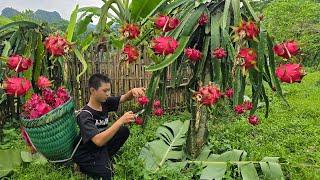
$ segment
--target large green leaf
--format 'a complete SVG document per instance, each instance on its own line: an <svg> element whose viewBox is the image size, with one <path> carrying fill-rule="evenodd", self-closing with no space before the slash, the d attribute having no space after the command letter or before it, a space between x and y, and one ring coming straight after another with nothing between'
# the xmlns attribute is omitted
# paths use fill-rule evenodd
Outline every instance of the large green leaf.
<svg viewBox="0 0 320 180"><path fill-rule="evenodd" d="M181 7L181 5L191 2L193 5L194 8L194 2L192 2L189 0L176 0L170 3L164 8L165 10L168 14L174 10L175 9L179 7Z"/></svg>
<svg viewBox="0 0 320 180"><path fill-rule="evenodd" d="M208 52L209 50L210 40L210 36L206 36L204 39L203 43L202 58L200 62L199 62L197 67L198 69L195 75L197 79L200 79L203 74L203 71L204 73L206 68L205 66L207 59Z"/></svg>
<svg viewBox="0 0 320 180"><path fill-rule="evenodd" d="M200 172L201 176L200 179L223 179L227 171L231 171L233 170L228 168L228 164L237 165L242 178L242 179L247 180L254 180L259 179L257 168L259 168L255 164L257 165L260 164L261 168L263 172L262 172L265 177L272 177L272 179L283 179L284 177L277 157L267 157L260 161L247 161L246 158L247 153L242 150L234 150L228 151L220 155L212 154L210 149L206 146L196 160L190 161L187 163L194 163L203 165L204 169Z"/></svg>
<svg viewBox="0 0 320 180"><path fill-rule="evenodd" d="M158 5L154 7L152 11L150 11L150 12L141 22L142 25L146 23L150 18L151 17L157 13L157 12L161 12L162 9L166 4L168 0L163 0L157 4Z"/></svg>
<svg viewBox="0 0 320 180"><path fill-rule="evenodd" d="M79 5L78 4L72 12L70 17L69 24L67 28L66 35L67 33L67 41L72 42L72 40L74 32L77 19L78 9L79 9Z"/></svg>
<svg viewBox="0 0 320 180"><path fill-rule="evenodd" d="M9 53L10 48L11 50L11 45L9 41L4 41L3 40L2 45L4 45L4 48L3 48L1 56L6 57L8 57Z"/></svg>
<svg viewBox="0 0 320 180"><path fill-rule="evenodd" d="M109 0L107 1L106 1L104 5L101 8L101 13L98 24L97 23L96 29L98 33L102 34L105 29L106 24L108 16L108 12L112 4L115 3L115 0Z"/></svg>
<svg viewBox="0 0 320 180"><path fill-rule="evenodd" d="M158 139L151 142L147 143L140 153L140 156L143 160L147 169L156 171L158 169L163 166L166 161L171 160L182 160L184 156L182 146L185 142L185 136L189 126L189 121L182 122L178 120L168 123L166 123L159 127L156 132Z"/></svg>
<svg viewBox="0 0 320 180"><path fill-rule="evenodd" d="M135 21L139 20L139 18L144 18L162 1L160 0L147 0L149 1L143 0L132 0L131 4L130 5L129 9L131 13L131 18L134 22Z"/></svg>
<svg viewBox="0 0 320 180"><path fill-rule="evenodd" d="M0 178L2 178L5 176L6 176L16 169L20 167L21 162L20 151L16 150L9 149L7 150L0 150Z"/></svg>
<svg viewBox="0 0 320 180"><path fill-rule="evenodd" d="M149 99L149 102L146 108L146 113L144 113L148 116L151 113L153 105L154 97L156 91L159 85L160 79L161 73L162 75L162 70L158 70L160 71L156 71L152 73L152 78L151 76L150 82L148 86L146 94ZM144 127L146 124L147 123L144 123Z"/></svg>
<svg viewBox="0 0 320 180"><path fill-rule="evenodd" d="M206 8L206 6L205 5L201 5L201 6L194 11L195 12L189 12L193 14L192 15L188 20L184 27L182 32L181 33L182 36L190 36L190 35L198 26L198 20L199 18L205 10Z"/></svg>
<svg viewBox="0 0 320 180"><path fill-rule="evenodd" d="M48 162L46 158L41 154L39 153L31 154L30 152L22 151L21 152L21 157L22 161L26 163L30 163L32 162L36 164L47 164Z"/></svg>
<svg viewBox="0 0 320 180"><path fill-rule="evenodd" d="M85 52L89 47L93 41L94 39L93 34L91 33L89 34L83 39L82 40L80 44L81 50L81 52Z"/></svg>
<svg viewBox="0 0 320 180"><path fill-rule="evenodd" d="M45 55L44 44L42 42L42 36L39 32L39 35L37 47L35 51L35 54L33 68L33 80L37 80L41 73L42 66L44 62ZM47 71L47 69L44 69L44 71ZM44 74L46 74L45 72Z"/></svg>
<svg viewBox="0 0 320 180"><path fill-rule="evenodd" d="M189 36L182 36L179 40L179 45L174 54L167 56L163 61L158 64L154 64L147 67L146 66L146 71L156 71L164 68L168 66L180 56L180 55L184 50L189 40Z"/></svg>
<svg viewBox="0 0 320 180"><path fill-rule="evenodd" d="M258 16L257 16L249 2L249 0L242 0L243 3L246 8L250 13L251 15L254 19L254 20L258 22L259 20Z"/></svg>
<svg viewBox="0 0 320 180"><path fill-rule="evenodd" d="M82 71L77 75L76 79L79 84L80 82L80 78L86 71L88 67L87 63L83 56L77 48L73 47L72 48L76 56L80 61L83 67L82 66Z"/></svg>
<svg viewBox="0 0 320 180"><path fill-rule="evenodd" d="M234 23L235 25L239 24L241 19L240 6L240 1L238 0L232 0L231 2L233 9L234 19Z"/></svg>
<svg viewBox="0 0 320 180"><path fill-rule="evenodd" d="M176 39L178 38L184 28L187 23L188 22L189 22L192 17L192 13L189 12L192 11L194 7L194 4L192 2L187 4L183 7L185 10L186 11L182 11L182 13L175 17L181 20L180 25L175 29L166 33L165 35L168 36L170 36Z"/></svg>
<svg viewBox="0 0 320 180"><path fill-rule="evenodd" d="M284 179L284 176L279 163L279 157L264 157L260 163L261 168L264 174L265 179Z"/></svg>
<svg viewBox="0 0 320 180"><path fill-rule="evenodd" d="M220 47L220 37L221 39L220 32L220 25L221 13L217 13L217 14L211 16L211 48L212 50L216 48ZM212 71L212 81L218 84L221 76L221 70L220 72L221 66L221 61L218 59L213 59L213 57L211 61Z"/></svg>
<svg viewBox="0 0 320 180"><path fill-rule="evenodd" d="M99 7L89 6L91 7L85 7L79 8L78 12L89 12L95 15L101 15L101 8Z"/></svg>
<svg viewBox="0 0 320 180"><path fill-rule="evenodd" d="M85 18L80 20L76 25L76 33L74 33L78 36L86 32L87 30L87 28L89 24L92 20L92 18L94 14L90 14L86 16L85 17Z"/></svg>
<svg viewBox="0 0 320 180"><path fill-rule="evenodd" d="M259 176L258 176L257 172L253 163L249 162L250 163L243 164L239 163L239 167L241 174L243 180L259 180Z"/></svg>
<svg viewBox="0 0 320 180"><path fill-rule="evenodd" d="M40 27L40 25L36 23L28 21L15 21L0 27L0 31L8 30L8 29L18 26L22 27L33 28Z"/></svg>
<svg viewBox="0 0 320 180"><path fill-rule="evenodd" d="M232 1L228 0L225 0L225 4L223 13L222 20L221 28L224 29L225 29L227 25L228 15L229 17L229 12L230 2Z"/></svg>
<svg viewBox="0 0 320 180"><path fill-rule="evenodd" d="M203 158L199 161L206 166L203 170L202 170L200 179L222 179L227 170L227 163L230 161L240 161L246 157L246 153L244 151L238 150L233 150L224 153L220 155L212 154L206 159L204 160ZM203 153L207 154L208 152L206 149L204 153L203 151L201 154ZM195 162L199 162L197 161L192 161Z"/></svg>
<svg viewBox="0 0 320 180"><path fill-rule="evenodd" d="M267 34L268 57L269 62L270 66L272 80L274 83L276 90L277 93L285 104L288 106L289 106L289 104L286 100L283 95L281 86L277 76L276 77L275 70L276 69L275 66L276 66L275 61L274 53L272 47L273 49L273 42L269 34Z"/></svg>

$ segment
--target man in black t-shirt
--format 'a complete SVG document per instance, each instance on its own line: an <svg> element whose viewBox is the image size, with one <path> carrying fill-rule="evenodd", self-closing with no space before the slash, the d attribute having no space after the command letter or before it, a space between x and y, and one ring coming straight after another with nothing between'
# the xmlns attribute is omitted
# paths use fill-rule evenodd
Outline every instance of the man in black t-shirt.
<svg viewBox="0 0 320 180"><path fill-rule="evenodd" d="M108 112L115 111L117 110L120 103L130 100L136 97L144 96L145 88L134 88L122 96L114 97L110 97L111 86L110 79L102 74L94 74L89 79L90 99L88 103L77 116L77 122L80 128L80 133L82 140L75 154L73 159L80 167L80 171L90 176L95 179L111 179L113 174L111 159L125 142L129 135L129 131L128 127L123 125L134 122L135 114L131 111L127 112L110 126L108 128Z"/></svg>

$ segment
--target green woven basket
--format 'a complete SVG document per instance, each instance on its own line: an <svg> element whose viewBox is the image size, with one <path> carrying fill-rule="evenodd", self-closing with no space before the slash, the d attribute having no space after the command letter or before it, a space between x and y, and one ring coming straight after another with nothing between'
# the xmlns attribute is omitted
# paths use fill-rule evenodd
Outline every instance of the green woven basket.
<svg viewBox="0 0 320 180"><path fill-rule="evenodd" d="M74 110L74 101L70 98L66 103L51 111L47 114L31 121L27 119L21 118L21 121L26 130L26 131L37 151L43 154L48 160L53 161L65 160L70 158L74 149L74 142L76 138L78 132L77 127Z"/></svg>

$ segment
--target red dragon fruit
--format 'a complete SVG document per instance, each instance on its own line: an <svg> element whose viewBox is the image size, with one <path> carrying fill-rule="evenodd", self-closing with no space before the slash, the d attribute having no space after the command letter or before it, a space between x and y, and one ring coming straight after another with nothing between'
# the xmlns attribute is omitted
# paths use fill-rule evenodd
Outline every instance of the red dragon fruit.
<svg viewBox="0 0 320 180"><path fill-rule="evenodd" d="M198 24L201 26L206 25L208 22L208 15L205 13L201 13L203 14L199 17L198 22Z"/></svg>
<svg viewBox="0 0 320 180"><path fill-rule="evenodd" d="M200 103L206 106L210 106L216 103L219 99L221 95L220 92L220 90L214 85L209 84L208 86L204 86L200 87L198 92L196 94L199 98Z"/></svg>
<svg viewBox="0 0 320 180"><path fill-rule="evenodd" d="M242 39L246 37L246 38L251 40L256 38L259 34L260 30L258 26L252 21L247 22L244 20L242 20L238 26L233 28L233 30L235 33L235 39Z"/></svg>
<svg viewBox="0 0 320 180"><path fill-rule="evenodd" d="M152 40L152 48L155 54L160 55L166 55L174 53L176 49L178 46L178 42L174 39L172 37L168 37L164 36L163 37L159 37Z"/></svg>
<svg viewBox="0 0 320 180"><path fill-rule="evenodd" d="M52 107L46 103L42 101L40 101L36 106L35 108L31 110L29 118L32 119L38 118L46 114L52 110Z"/></svg>
<svg viewBox="0 0 320 180"><path fill-rule="evenodd" d="M238 58L242 58L244 60L242 64L243 67L244 65L245 69L248 69L254 67L256 63L257 54L256 54L255 50L254 50L250 48L244 48L240 49L240 51L238 55Z"/></svg>
<svg viewBox="0 0 320 180"><path fill-rule="evenodd" d="M280 81L288 83L293 83L297 82L300 83L305 74L305 73L301 65L299 64L281 64L276 70L276 74Z"/></svg>
<svg viewBox="0 0 320 180"><path fill-rule="evenodd" d="M214 58L221 59L225 58L227 56L227 52L222 48L217 48L213 50L212 55Z"/></svg>
<svg viewBox="0 0 320 180"><path fill-rule="evenodd" d="M143 119L142 118L138 116L138 117L135 118L135 124L139 125L143 125Z"/></svg>
<svg viewBox="0 0 320 180"><path fill-rule="evenodd" d="M123 50L123 54L125 54L129 64L130 64L136 61L139 57L139 51L134 47L129 44L126 44Z"/></svg>
<svg viewBox="0 0 320 180"><path fill-rule="evenodd" d="M135 24L125 24L123 28L120 30L124 37L128 38L129 39L133 39L137 38L140 34L140 30L138 26Z"/></svg>
<svg viewBox="0 0 320 180"><path fill-rule="evenodd" d="M164 112L165 111L161 108L156 108L155 110L154 108L153 114L156 116L163 116Z"/></svg>
<svg viewBox="0 0 320 180"><path fill-rule="evenodd" d="M234 111L238 114L243 114L245 111L245 109L241 103L240 105L236 105L234 108Z"/></svg>
<svg viewBox="0 0 320 180"><path fill-rule="evenodd" d="M15 70L17 73L27 70L32 66L32 62L31 59L22 57L23 56L17 55L11 55L8 59L7 65L9 69Z"/></svg>
<svg viewBox="0 0 320 180"><path fill-rule="evenodd" d="M56 97L54 91L48 88L44 89L42 91L42 96L46 103L50 105L50 106L54 106Z"/></svg>
<svg viewBox="0 0 320 180"><path fill-rule="evenodd" d="M25 94L31 87L31 83L28 79L20 77L10 77L12 78L7 78L4 82L4 88L6 92L8 95L17 96L21 96Z"/></svg>
<svg viewBox="0 0 320 180"><path fill-rule="evenodd" d="M249 101L244 101L242 105L245 110L252 110L253 108L253 103Z"/></svg>
<svg viewBox="0 0 320 180"><path fill-rule="evenodd" d="M155 100L153 104L153 107L156 108L161 107L161 103L160 100Z"/></svg>
<svg viewBox="0 0 320 180"><path fill-rule="evenodd" d="M251 115L248 117L248 121L251 125L255 125L254 126L259 124L259 122L260 122L258 117L255 115Z"/></svg>
<svg viewBox="0 0 320 180"><path fill-rule="evenodd" d="M51 81L50 83L49 79L44 76L39 76L37 83L37 86L41 89L49 88L51 85Z"/></svg>
<svg viewBox="0 0 320 180"><path fill-rule="evenodd" d="M149 100L148 97L144 96L142 96L138 98L138 103L143 106L147 104L148 104Z"/></svg>
<svg viewBox="0 0 320 180"><path fill-rule="evenodd" d="M180 22L180 20L176 18L171 17L163 15L159 15L155 20L154 25L155 23L156 28L160 29L164 32L166 32L170 31L174 29L178 26L179 26Z"/></svg>
<svg viewBox="0 0 320 180"><path fill-rule="evenodd" d="M185 56L192 62L194 63L200 60L202 55L200 51L196 49L192 48L188 48L183 52L185 52Z"/></svg>
<svg viewBox="0 0 320 180"><path fill-rule="evenodd" d="M260 30L258 26L252 21L249 21L246 25L245 32L246 30L246 37L249 39L255 39L259 34Z"/></svg>
<svg viewBox="0 0 320 180"><path fill-rule="evenodd" d="M67 102L68 101L70 97L67 90L63 87L59 87L56 92L57 99L58 98L59 98L63 100L65 102Z"/></svg>
<svg viewBox="0 0 320 180"><path fill-rule="evenodd" d="M52 35L46 38L45 42L45 46L46 50L54 56L62 56L68 51L70 47L70 43L68 43L66 39L57 34L58 35Z"/></svg>
<svg viewBox="0 0 320 180"><path fill-rule="evenodd" d="M299 51L299 47L297 42L293 40L289 41L286 41L282 43L276 44L273 48L274 53L278 56L287 59L291 58L293 56L297 55Z"/></svg>
<svg viewBox="0 0 320 180"><path fill-rule="evenodd" d="M229 98L232 98L234 93L233 89L232 88L228 88L225 93L225 96Z"/></svg>

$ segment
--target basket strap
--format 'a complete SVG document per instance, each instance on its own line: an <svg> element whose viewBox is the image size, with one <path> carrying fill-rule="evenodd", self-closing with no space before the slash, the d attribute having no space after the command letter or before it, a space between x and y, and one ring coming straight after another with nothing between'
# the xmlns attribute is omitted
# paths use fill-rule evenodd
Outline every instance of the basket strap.
<svg viewBox="0 0 320 180"><path fill-rule="evenodd" d="M81 109L80 111L76 116L80 115L81 112L85 112L89 113L92 117L93 119L93 115L89 110L85 110Z"/></svg>
<svg viewBox="0 0 320 180"><path fill-rule="evenodd" d="M37 152L37 150L33 143L26 130L24 126L23 129L27 137L31 144L32 148L34 148Z"/></svg>
<svg viewBox="0 0 320 180"><path fill-rule="evenodd" d="M56 163L60 163L68 161L72 159L81 142L82 141L82 137L81 137L73 151L70 158L65 159L61 160L52 161L48 160L49 162Z"/></svg>
<svg viewBox="0 0 320 180"><path fill-rule="evenodd" d="M82 137L81 137L73 151L70 158L65 159L61 160L57 160L53 161L48 160L49 162L54 163L60 163L68 161L72 159L81 142L82 141ZM93 119L93 116L91 112L90 111L81 109L77 114L76 116L78 116L81 112L85 112L89 113L92 117Z"/></svg>

